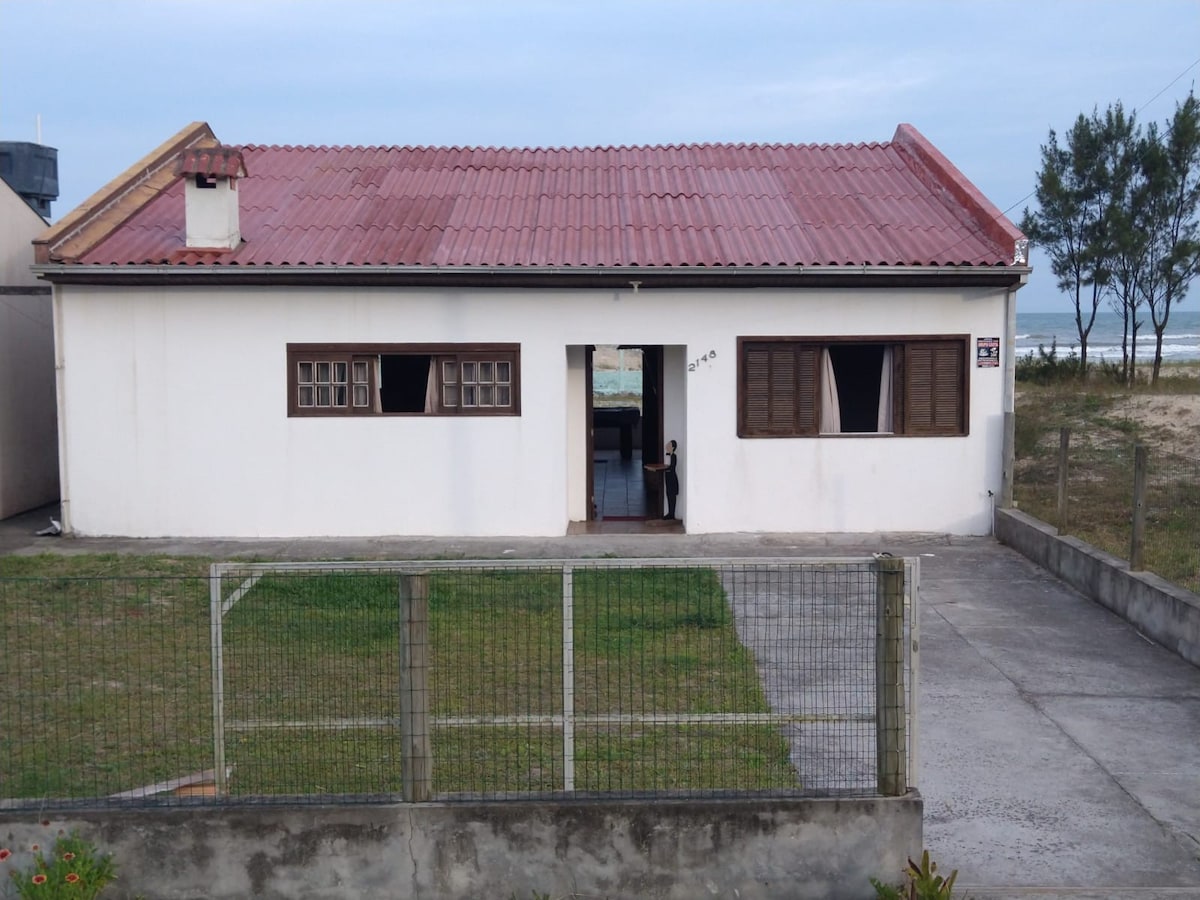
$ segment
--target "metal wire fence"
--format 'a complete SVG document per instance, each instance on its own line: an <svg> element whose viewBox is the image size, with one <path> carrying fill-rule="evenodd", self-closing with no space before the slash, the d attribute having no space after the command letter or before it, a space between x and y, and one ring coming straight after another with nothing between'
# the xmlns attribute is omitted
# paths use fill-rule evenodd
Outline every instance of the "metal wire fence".
<svg viewBox="0 0 1200 900"><path fill-rule="evenodd" d="M412 800L574 796L861 795L901 791L914 781L917 560L895 561L892 587L874 559L847 560L474 562L214 565L211 579L0 579L0 804L16 808L106 804Z"/></svg>
<svg viewBox="0 0 1200 900"><path fill-rule="evenodd" d="M1089 433L1064 430L1058 456L1047 455L1024 471L1015 486L1020 508L1074 536L1194 592L1200 593L1200 460L1157 450L1146 452L1145 480L1137 479L1137 445L1131 441L1099 440ZM1133 561L1135 543L1142 559ZM1140 516L1142 520L1141 532L1134 530Z"/></svg>
<svg viewBox="0 0 1200 900"><path fill-rule="evenodd" d="M1200 459L1158 452L1148 455L1144 550L1147 568L1176 582L1196 593L1200 593Z"/></svg>

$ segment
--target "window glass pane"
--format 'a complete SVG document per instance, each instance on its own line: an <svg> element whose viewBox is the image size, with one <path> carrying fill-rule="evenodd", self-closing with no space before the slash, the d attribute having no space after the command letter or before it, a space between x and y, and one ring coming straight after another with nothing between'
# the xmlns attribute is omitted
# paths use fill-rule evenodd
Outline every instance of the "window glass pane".
<svg viewBox="0 0 1200 900"><path fill-rule="evenodd" d="M519 379L519 352L468 344L412 345L407 350L384 353L381 345L363 344L289 345L290 382L286 384L290 414L323 415L410 413L417 414L460 413L483 416L490 413L515 414L517 405L516 384Z"/></svg>

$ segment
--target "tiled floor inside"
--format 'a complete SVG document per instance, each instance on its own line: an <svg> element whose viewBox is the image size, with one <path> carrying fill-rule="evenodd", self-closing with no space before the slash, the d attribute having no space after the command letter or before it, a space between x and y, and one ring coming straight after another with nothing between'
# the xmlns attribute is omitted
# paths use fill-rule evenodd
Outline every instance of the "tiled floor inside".
<svg viewBox="0 0 1200 900"><path fill-rule="evenodd" d="M618 450L597 450L594 459L594 493L597 509L596 521L571 523L568 534L627 533L684 533L683 523L679 521L663 521L661 511L647 511L641 452L635 449L631 459L623 461Z"/></svg>

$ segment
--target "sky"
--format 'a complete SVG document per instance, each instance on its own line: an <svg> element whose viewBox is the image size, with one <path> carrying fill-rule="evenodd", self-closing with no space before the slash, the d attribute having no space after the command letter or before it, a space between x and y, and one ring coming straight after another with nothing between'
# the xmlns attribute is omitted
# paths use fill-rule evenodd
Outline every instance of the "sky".
<svg viewBox="0 0 1200 900"><path fill-rule="evenodd" d="M58 148L60 198L52 205L55 220L192 121L206 121L227 144L591 146L719 142L853 143L890 140L900 122L912 123L1015 222L1030 204L1041 148L1052 129L1065 133L1078 114L1120 102L1143 122L1166 122L1200 77L1200 0L1043 0L1034 4L985 0L746 0L742 2L451 0L0 0L0 140L36 141L39 116L42 143ZM1070 312L1042 253L1034 248L1031 282L1017 295L1019 312Z"/></svg>

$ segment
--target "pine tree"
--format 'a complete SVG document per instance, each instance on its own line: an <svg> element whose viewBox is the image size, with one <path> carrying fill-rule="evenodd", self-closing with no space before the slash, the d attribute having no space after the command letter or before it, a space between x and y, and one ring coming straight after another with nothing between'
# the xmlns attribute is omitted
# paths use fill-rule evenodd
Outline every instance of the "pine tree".
<svg viewBox="0 0 1200 900"><path fill-rule="evenodd" d="M1183 103L1178 104L1167 135L1160 140L1154 127L1143 162L1149 187L1149 207L1146 226L1149 239L1147 262L1140 289L1148 305L1155 334L1155 353L1151 382L1157 382L1161 370L1163 338L1173 307L1184 299L1191 281L1200 270L1200 104L1192 93Z"/></svg>

